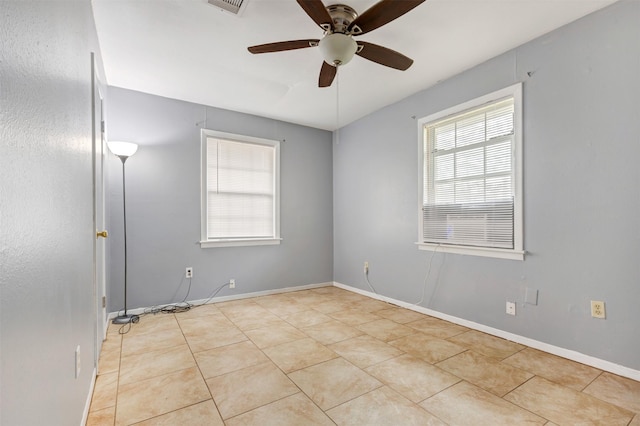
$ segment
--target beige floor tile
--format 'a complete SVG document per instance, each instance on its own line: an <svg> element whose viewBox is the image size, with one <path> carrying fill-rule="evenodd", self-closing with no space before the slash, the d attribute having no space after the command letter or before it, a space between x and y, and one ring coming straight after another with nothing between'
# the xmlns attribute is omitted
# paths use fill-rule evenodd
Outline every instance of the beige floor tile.
<svg viewBox="0 0 640 426"><path fill-rule="evenodd" d="M151 332L142 334L132 335L127 334L123 336L122 352L121 356L131 355L137 353L167 348L181 345L185 343L185 338L179 327L174 328L159 330L156 332Z"/></svg>
<svg viewBox="0 0 640 426"><path fill-rule="evenodd" d="M361 426L366 425L375 425L432 426L447 426L442 421L388 387L384 386L329 410L326 413L339 425Z"/></svg>
<svg viewBox="0 0 640 426"><path fill-rule="evenodd" d="M403 355L375 365L364 370L377 378L410 400L417 403L454 384L460 381L460 379L426 362L409 355Z"/></svg>
<svg viewBox="0 0 640 426"><path fill-rule="evenodd" d="M226 310L249 309L256 306L254 298L243 298L245 299L240 299L221 302L213 303L217 308L221 310L225 309Z"/></svg>
<svg viewBox="0 0 640 426"><path fill-rule="evenodd" d="M350 293L349 291L334 286L328 285L329 286L324 286L316 288L310 290L311 292L319 294L340 295Z"/></svg>
<svg viewBox="0 0 640 426"><path fill-rule="evenodd" d="M249 367L220 376L208 379L207 384L223 419L230 418L299 392L299 390L283 372L270 362Z"/></svg>
<svg viewBox="0 0 640 426"><path fill-rule="evenodd" d="M128 333L126 333L125 337L135 336L139 334L155 333L168 330L173 330L177 328L178 324L174 315L172 314L148 314L139 316L139 322L132 325Z"/></svg>
<svg viewBox="0 0 640 426"><path fill-rule="evenodd" d="M380 382L352 364L341 358L337 358L289 374L289 376L304 393L308 396L323 410L327 410L381 386Z"/></svg>
<svg viewBox="0 0 640 426"><path fill-rule="evenodd" d="M180 319L196 318L211 315L222 315L218 308L215 304L205 304L203 305L192 306L192 308L187 311L181 312L175 314L176 318L179 322Z"/></svg>
<svg viewBox="0 0 640 426"><path fill-rule="evenodd" d="M120 362L120 348L115 349L111 350L106 350L102 349L101 352L98 364L98 375L108 373L117 372L119 368Z"/></svg>
<svg viewBox="0 0 640 426"><path fill-rule="evenodd" d="M192 336L187 336L187 342L191 350L194 354L203 351L244 341L248 340L245 334L236 328L232 327L227 329L213 329L203 334Z"/></svg>
<svg viewBox="0 0 640 426"><path fill-rule="evenodd" d="M339 342L334 344L328 345L328 348L334 351L355 365L361 368L365 368L389 359L403 354L402 351L368 335L363 335L357 337Z"/></svg>
<svg viewBox="0 0 640 426"><path fill-rule="evenodd" d="M582 390L599 375L601 371L592 367L530 348L527 348L503 360L503 362L547 379L555 383L577 390Z"/></svg>
<svg viewBox="0 0 640 426"><path fill-rule="evenodd" d="M221 375L248 367L268 362L269 360L252 342L248 341L237 343L212 349L195 353L194 356L202 374L205 379Z"/></svg>
<svg viewBox="0 0 640 426"><path fill-rule="evenodd" d="M465 333L447 339L452 342L466 347L484 355L500 359L503 359L512 355L524 349L523 345L483 333L475 330L472 330Z"/></svg>
<svg viewBox="0 0 640 426"><path fill-rule="evenodd" d="M348 291L344 291L340 294L336 296L341 300L351 302L351 303L356 302L362 302L367 301L372 299L366 296L358 294L358 293Z"/></svg>
<svg viewBox="0 0 640 426"><path fill-rule="evenodd" d="M222 303L217 306L228 318L232 317L244 315L249 314L249 315L255 312L262 312L267 311L255 301L259 298L253 298L245 299Z"/></svg>
<svg viewBox="0 0 640 426"><path fill-rule="evenodd" d="M640 413L640 382L605 372L586 388L584 392L597 398L627 409L636 413Z"/></svg>
<svg viewBox="0 0 640 426"><path fill-rule="evenodd" d="M415 333L389 342L387 343L403 351L428 362L434 364L441 361L468 350L466 348L445 340L430 336L420 332Z"/></svg>
<svg viewBox="0 0 640 426"><path fill-rule="evenodd" d="M212 399L210 399L202 402L162 415L153 418L136 424L136 426L161 426L190 425L225 426Z"/></svg>
<svg viewBox="0 0 640 426"><path fill-rule="evenodd" d="M468 351L450 358L437 364L441 368L482 388L499 396L503 396L507 393L531 378L533 374L502 363L494 358L479 354L472 351Z"/></svg>
<svg viewBox="0 0 640 426"><path fill-rule="evenodd" d="M300 328L310 326L331 320L331 317L316 311L312 309L308 308L306 311L283 315L280 317L295 327Z"/></svg>
<svg viewBox="0 0 640 426"><path fill-rule="evenodd" d="M245 331L266 327L280 325L286 322L285 321L262 307L258 307L249 312L244 312L240 314L234 313L227 313L225 310L225 314L240 330Z"/></svg>
<svg viewBox="0 0 640 426"><path fill-rule="evenodd" d="M363 334L363 332L355 328L336 320L330 320L332 321L325 322L308 327L302 328L302 331L322 344L326 345L352 338Z"/></svg>
<svg viewBox="0 0 640 426"><path fill-rule="evenodd" d="M490 424L495 426L530 425L544 425L547 420L502 399L478 387L463 381L423 401L420 405L443 420L448 424L454 426L460 426Z"/></svg>
<svg viewBox="0 0 640 426"><path fill-rule="evenodd" d="M103 340L101 351L113 351L115 350L120 351L122 346L122 335L115 333L109 333L104 341Z"/></svg>
<svg viewBox="0 0 640 426"><path fill-rule="evenodd" d="M389 341L397 339L401 337L415 333L415 331L411 328L387 319L378 320L358 325L357 328L362 331L378 339L385 341Z"/></svg>
<svg viewBox="0 0 640 426"><path fill-rule="evenodd" d="M119 386L116 414L116 425L127 425L144 420L210 399L210 394L204 381L197 368L194 367L126 385Z"/></svg>
<svg viewBox="0 0 640 426"><path fill-rule="evenodd" d="M187 344L135 354L122 357L121 361L119 383L120 386L134 382L166 374L196 366L192 353Z"/></svg>
<svg viewBox="0 0 640 426"><path fill-rule="evenodd" d="M507 400L560 425L567 424L574 425L578 424L601 425L613 426L618 425L627 425L635 414L586 394L551 382L543 378L536 376L504 397Z"/></svg>
<svg viewBox="0 0 640 426"><path fill-rule="evenodd" d="M397 307L386 309L376 311L376 315L385 318L389 319L398 323L404 324L415 321L425 318L425 315L408 309Z"/></svg>
<svg viewBox="0 0 640 426"><path fill-rule="evenodd" d="M286 293L280 293L263 296L254 297L252 300L254 302L265 308L272 306L277 306L281 304L291 303L295 300L290 296L291 292Z"/></svg>
<svg viewBox="0 0 640 426"><path fill-rule="evenodd" d="M107 327L107 339L108 339L112 336L117 336L121 337L122 336L120 333L121 325L113 324L110 320Z"/></svg>
<svg viewBox="0 0 640 426"><path fill-rule="evenodd" d="M289 297L281 295L274 295L272 296L267 296L256 298L255 302L274 314L281 317L284 315L308 310L308 306L304 304L300 303Z"/></svg>
<svg viewBox="0 0 640 426"><path fill-rule="evenodd" d="M333 299L331 300L319 303L313 306L314 309L325 314L329 314L343 310L347 310L351 308L351 302L344 300Z"/></svg>
<svg viewBox="0 0 640 426"><path fill-rule="evenodd" d="M427 316L423 319L406 323L406 325L426 334L443 339L446 339L468 331L468 328L432 317Z"/></svg>
<svg viewBox="0 0 640 426"><path fill-rule="evenodd" d="M354 326L381 319L381 317L369 312L365 312L355 309L349 309L347 310L339 311L328 314L333 318L344 323L349 325Z"/></svg>
<svg viewBox="0 0 640 426"><path fill-rule="evenodd" d="M218 312L213 314L194 317L178 316L178 321L181 331L187 336L191 335L192 336L207 332L212 329L222 329L236 326L233 323L227 319L227 317L220 312Z"/></svg>
<svg viewBox="0 0 640 426"><path fill-rule="evenodd" d="M101 410L90 412L87 419L86 426L113 426L115 421L115 405Z"/></svg>
<svg viewBox="0 0 640 426"><path fill-rule="evenodd" d="M116 406L116 401L118 389L118 372L114 372L97 376L89 412L102 410L106 408Z"/></svg>
<svg viewBox="0 0 640 426"><path fill-rule="evenodd" d="M323 345L311 338L308 338L282 344L264 349L263 352L277 365L286 373L287 373L338 357L338 355Z"/></svg>
<svg viewBox="0 0 640 426"><path fill-rule="evenodd" d="M364 312L368 312L375 313L380 310L388 309L394 307L394 305L378 300L367 298L359 302L351 304L351 308L360 310Z"/></svg>
<svg viewBox="0 0 640 426"><path fill-rule="evenodd" d="M224 318L206 316L204 317L187 319L179 321L190 348L194 353L243 341L249 339L232 322Z"/></svg>
<svg viewBox="0 0 640 426"><path fill-rule="evenodd" d="M308 337L305 333L292 326L289 323L283 322L279 324L251 330L245 331L245 334L260 348L264 348Z"/></svg>
<svg viewBox="0 0 640 426"><path fill-rule="evenodd" d="M123 424L211 424L246 425L381 424L488 424L544 424L548 425L589 424L640 426L640 383L523 346L336 287L328 287L206 305L178 314L146 315L125 334L119 334L120 326L109 324L101 352L98 373L87 425ZM210 395L223 407L219 410Z"/></svg>
<svg viewBox="0 0 640 426"><path fill-rule="evenodd" d="M318 293L311 290L304 290L290 293L290 297L298 303L301 303L308 306L310 305L314 305L332 300L333 298L330 296Z"/></svg>
<svg viewBox="0 0 640 426"><path fill-rule="evenodd" d="M298 393L229 419L226 422L227 426L333 426L334 424L311 400L302 393Z"/></svg>

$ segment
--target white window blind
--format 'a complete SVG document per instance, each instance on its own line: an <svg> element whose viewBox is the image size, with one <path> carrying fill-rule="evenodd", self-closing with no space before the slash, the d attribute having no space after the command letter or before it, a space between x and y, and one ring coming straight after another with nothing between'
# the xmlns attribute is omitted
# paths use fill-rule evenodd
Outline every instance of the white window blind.
<svg viewBox="0 0 640 426"><path fill-rule="evenodd" d="M514 157L515 132L514 123L514 98L510 97L471 110L428 123L424 126L423 215L423 243L445 244L503 249L514 249L515 162Z"/></svg>
<svg viewBox="0 0 640 426"><path fill-rule="evenodd" d="M206 137L206 239L211 240L232 240L277 238L277 146L273 145L223 139L215 137Z"/></svg>

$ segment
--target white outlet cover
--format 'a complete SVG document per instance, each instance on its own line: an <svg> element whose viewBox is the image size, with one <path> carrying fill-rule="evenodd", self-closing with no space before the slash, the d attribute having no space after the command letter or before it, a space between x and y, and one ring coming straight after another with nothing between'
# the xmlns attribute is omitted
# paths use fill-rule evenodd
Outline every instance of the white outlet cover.
<svg viewBox="0 0 640 426"><path fill-rule="evenodd" d="M515 302L508 302L507 300L506 305L506 313L510 315L516 315L516 306Z"/></svg>

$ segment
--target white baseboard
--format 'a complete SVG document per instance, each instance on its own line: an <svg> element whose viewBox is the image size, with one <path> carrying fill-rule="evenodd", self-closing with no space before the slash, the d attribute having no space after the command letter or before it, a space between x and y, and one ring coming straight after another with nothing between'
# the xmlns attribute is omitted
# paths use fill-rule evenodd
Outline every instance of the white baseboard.
<svg viewBox="0 0 640 426"><path fill-rule="evenodd" d="M97 376L97 371L95 367L92 373L92 377L89 392L85 404L85 408L84 408L82 420L80 426L86 425L88 418L90 407L92 401L92 397L95 389L95 385Z"/></svg>
<svg viewBox="0 0 640 426"><path fill-rule="evenodd" d="M571 350L542 342L498 329L419 306L387 297L364 290L342 284L334 281L333 285L339 288L366 296L444 320L508 340L555 355L584 364L621 376L640 381L640 371L604 360L587 355Z"/></svg>
<svg viewBox="0 0 640 426"><path fill-rule="evenodd" d="M211 304L227 301L238 300L263 296L297 291L322 287L333 286L334 282L327 282L323 283L311 284L306 285L276 289L255 292L224 296L208 299L200 299L187 301L192 305ZM140 315L148 311L153 308L160 308L174 304L172 303L163 305L159 305L152 307L147 307L131 309L126 310L128 314ZM108 318L110 320L118 316L122 311L109 313Z"/></svg>

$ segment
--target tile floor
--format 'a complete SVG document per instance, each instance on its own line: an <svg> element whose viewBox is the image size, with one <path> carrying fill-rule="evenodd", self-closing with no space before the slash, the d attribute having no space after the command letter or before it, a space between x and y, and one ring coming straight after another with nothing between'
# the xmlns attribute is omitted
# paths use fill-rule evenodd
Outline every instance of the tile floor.
<svg viewBox="0 0 640 426"><path fill-rule="evenodd" d="M333 287L322 288L207 305L177 314L146 315L124 335L118 333L119 327L111 324L103 349L87 425L360 425L625 425L640 426L640 383L437 319Z"/></svg>

